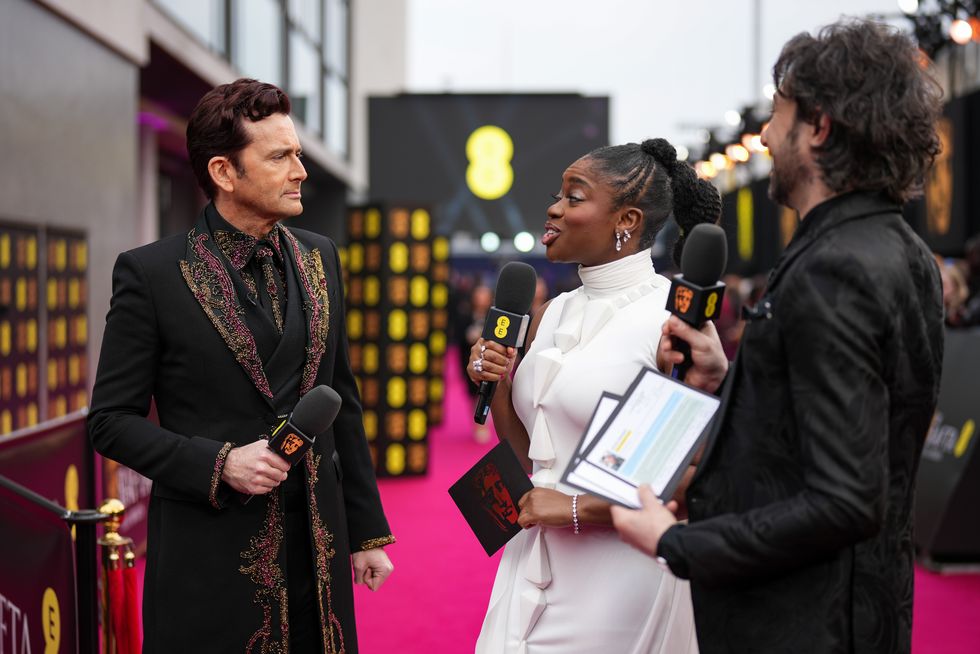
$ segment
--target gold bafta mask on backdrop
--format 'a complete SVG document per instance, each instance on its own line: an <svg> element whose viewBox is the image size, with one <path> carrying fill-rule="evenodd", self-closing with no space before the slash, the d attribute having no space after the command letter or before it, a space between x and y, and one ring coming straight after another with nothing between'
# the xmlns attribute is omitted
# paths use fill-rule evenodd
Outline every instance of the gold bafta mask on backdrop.
<svg viewBox="0 0 980 654"><path fill-rule="evenodd" d="M941 143L941 150L926 175L925 192L927 220L927 228L930 233L940 235L947 234L951 225L953 193L953 129L951 121L944 117L937 122L937 130Z"/></svg>

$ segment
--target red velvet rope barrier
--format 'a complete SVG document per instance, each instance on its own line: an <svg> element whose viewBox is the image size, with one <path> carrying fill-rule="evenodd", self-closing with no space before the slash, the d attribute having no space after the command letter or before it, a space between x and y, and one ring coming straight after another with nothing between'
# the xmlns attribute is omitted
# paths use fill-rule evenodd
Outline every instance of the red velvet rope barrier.
<svg viewBox="0 0 980 654"><path fill-rule="evenodd" d="M131 654L128 648L128 640L126 636L126 596L122 568L108 569L109 603L109 610L112 632L116 645L117 654Z"/></svg>
<svg viewBox="0 0 980 654"><path fill-rule="evenodd" d="M139 616L140 599L138 593L137 571L133 566L120 564L118 568L107 570L110 630L115 644L115 654L141 654L141 640Z"/></svg>
<svg viewBox="0 0 980 654"><path fill-rule="evenodd" d="M126 594L126 623L127 631L126 635L127 651L119 654L140 654L141 650L140 617L140 598L138 592L137 570L133 567L128 566L123 570Z"/></svg>

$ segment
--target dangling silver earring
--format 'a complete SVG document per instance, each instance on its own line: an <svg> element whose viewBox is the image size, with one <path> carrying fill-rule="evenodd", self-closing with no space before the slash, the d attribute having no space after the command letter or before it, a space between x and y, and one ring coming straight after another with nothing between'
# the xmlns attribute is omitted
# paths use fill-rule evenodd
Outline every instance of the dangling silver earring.
<svg viewBox="0 0 980 654"><path fill-rule="evenodd" d="M622 247L621 235L619 231L616 231L616 241L615 248L617 252L621 251Z"/></svg>
<svg viewBox="0 0 980 654"><path fill-rule="evenodd" d="M624 230L624 239L623 237L624 242L628 242L628 241L631 237L630 231L628 230Z"/></svg>

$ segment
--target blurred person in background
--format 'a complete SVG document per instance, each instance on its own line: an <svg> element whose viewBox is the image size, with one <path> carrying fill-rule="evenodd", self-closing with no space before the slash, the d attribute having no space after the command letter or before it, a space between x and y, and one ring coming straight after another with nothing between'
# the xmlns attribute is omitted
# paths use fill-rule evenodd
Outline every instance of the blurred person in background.
<svg viewBox="0 0 980 654"><path fill-rule="evenodd" d="M822 29L816 37L803 33L787 42L773 70L776 90L772 117L762 136L773 157L769 191L772 200L796 210L802 221L771 275L765 293L750 318L731 371L715 336L670 318L663 332L689 342L694 366L685 378L709 391L718 389L726 375L722 407L686 496L690 525L679 524L647 487L641 488L643 510L612 509L623 539L667 564L677 577L690 580L702 654L756 652L907 654L911 648L913 577L912 505L918 460L936 404L941 376L944 335L941 282L935 259L902 217L901 205L921 190L921 180L941 146L934 127L941 108L941 88L920 65L920 53L906 34L870 21L846 20ZM664 338L662 357L675 364L684 359Z"/></svg>
<svg viewBox="0 0 980 654"><path fill-rule="evenodd" d="M965 270L966 266L965 262L946 259L937 256L937 262L939 266L942 281L944 312L947 324L954 327L963 326L967 318L965 305L970 295L970 290L967 284L967 278Z"/></svg>
<svg viewBox="0 0 980 654"><path fill-rule="evenodd" d="M480 654L570 654L592 652L683 654L697 651L688 585L662 570L651 560L622 543L610 526L610 505L558 482L603 392L623 392L643 366L654 367L670 281L653 270L651 246L671 214L682 229L673 254L677 262L687 234L698 223L717 223L722 208L717 191L707 182L698 180L691 166L677 160L674 148L663 138L594 150L569 166L562 176L561 190L548 210L543 241L549 261L576 262L582 286L548 302L535 312L529 331L526 354L511 380L516 351L480 339L471 350L468 372L473 382L500 381L490 406L498 435L509 442L532 475L535 488L519 499L521 532L505 548L476 650Z"/></svg>
<svg viewBox="0 0 980 654"><path fill-rule="evenodd" d="M960 262L953 262L953 266L960 271L965 279L966 297L959 306L953 306L954 311L947 313L947 318L952 327L974 327L980 324L980 235L976 235L967 240L965 247L964 260ZM950 285L961 286L956 271L951 271L949 281ZM951 289L954 298L959 297L963 292ZM944 279L944 291L946 288L947 279Z"/></svg>
<svg viewBox="0 0 980 654"><path fill-rule="evenodd" d="M741 286L742 278L734 274L724 275L725 291L722 306L716 321L716 327L726 356L729 360L733 359L741 338L741 333L745 322L740 318L743 305L743 298L741 292Z"/></svg>
<svg viewBox="0 0 980 654"><path fill-rule="evenodd" d="M542 276L538 276L536 280L536 286L530 309L530 315L532 316L541 311L542 308L549 299L549 293L548 284Z"/></svg>
<svg viewBox="0 0 980 654"><path fill-rule="evenodd" d="M470 295L468 323L464 331L464 342L460 352L465 359L463 363L464 373L468 375L469 359L469 353L473 346L480 340L487 314L493 304L493 291L487 286L481 283L475 286ZM474 439L479 443L487 443L490 437L490 429L488 424L474 423ZM479 383L470 383L466 385L470 395L473 399L478 395Z"/></svg>
<svg viewBox="0 0 980 654"><path fill-rule="evenodd" d="M286 94L272 85L244 78L207 92L193 111L187 126L187 148L193 172L210 200L191 231L120 254L113 272L113 289L87 426L95 450L151 479L143 611L144 653L237 652L313 653L357 651L351 567L356 581L377 590L393 568L382 546L394 542L383 512L363 427L358 392L348 359L342 280L336 246L329 238L303 230L289 230L279 222L302 212L301 186L306 176ZM338 416L292 469L265 442L305 393L321 384L331 386L343 400ZM153 400L160 424L146 419Z"/></svg>

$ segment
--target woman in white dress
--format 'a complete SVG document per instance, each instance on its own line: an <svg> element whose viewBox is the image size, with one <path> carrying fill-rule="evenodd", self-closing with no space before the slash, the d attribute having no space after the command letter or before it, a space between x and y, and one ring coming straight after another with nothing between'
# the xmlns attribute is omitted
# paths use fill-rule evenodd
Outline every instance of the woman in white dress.
<svg viewBox="0 0 980 654"><path fill-rule="evenodd" d="M520 523L525 529L507 545L499 567L476 650L478 654L644 654L649 653L682 654L698 652L688 585L662 570L655 561L623 543L611 526L609 504L558 482L603 391L623 393L642 365L654 367L670 281L654 271L650 249L656 236L672 213L681 230L673 255L678 261L685 234L699 222L718 222L721 205L717 192L685 163L677 161L674 148L662 138L643 142L597 149L572 164L563 174L561 191L548 209L543 240L549 260L578 263L582 286L551 301L532 319L528 349L511 382L509 373L516 353L495 343L479 341L472 348L468 374L474 382L500 380L491 408L498 435L509 441L532 475L535 488L520 499Z"/></svg>

